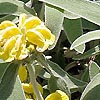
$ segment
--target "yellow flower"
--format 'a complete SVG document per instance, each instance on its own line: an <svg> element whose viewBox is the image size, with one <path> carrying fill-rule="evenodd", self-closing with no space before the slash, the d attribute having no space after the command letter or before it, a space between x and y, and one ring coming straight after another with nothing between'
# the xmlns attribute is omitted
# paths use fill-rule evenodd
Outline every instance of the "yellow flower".
<svg viewBox="0 0 100 100"><path fill-rule="evenodd" d="M22 83L22 85L24 92L29 93L29 94L33 93L33 88L31 84L26 83Z"/></svg>
<svg viewBox="0 0 100 100"><path fill-rule="evenodd" d="M31 83L27 84L29 83L22 83L23 90L27 93L32 94L34 94L34 89ZM41 93L43 94L43 90L42 86L38 83L36 84L38 84L38 88Z"/></svg>
<svg viewBox="0 0 100 100"><path fill-rule="evenodd" d="M22 86L25 93L26 93L26 98L30 98L29 97L27 94L32 94L34 99L36 100L36 96L34 92L34 89L31 83L27 84L29 83L22 83ZM39 91L42 93L40 94L43 94L43 90L42 86L38 83L37 83Z"/></svg>
<svg viewBox="0 0 100 100"><path fill-rule="evenodd" d="M20 65L18 72L19 77L21 81L22 82L26 80L27 78L27 71L25 66Z"/></svg>
<svg viewBox="0 0 100 100"><path fill-rule="evenodd" d="M60 90L56 90L56 92L52 93L51 94L47 96L45 100L69 100L69 98L65 93Z"/></svg>
<svg viewBox="0 0 100 100"><path fill-rule="evenodd" d="M48 47L48 46L53 44L55 40L55 37L51 32L43 23L38 17L34 16L33 16L29 18L28 17L26 14L21 14L19 17L19 23L17 25L14 23L10 21L5 21L1 22L0 27L0 58L6 61L7 62L9 62L15 59L20 60L21 60L27 57L30 51L30 48L28 48L31 44L31 50L33 50L35 48L38 52L42 52L46 50Z"/></svg>
<svg viewBox="0 0 100 100"><path fill-rule="evenodd" d="M46 27L43 23L38 17L34 16L33 16L29 18L28 19L26 14L21 14L19 19L19 23L18 27L24 32L21 33L24 33L26 37L26 40L36 46L36 50L40 52L41 52L45 51L48 47L48 46L53 44L55 39L55 37L47 27L46 29Z"/></svg>

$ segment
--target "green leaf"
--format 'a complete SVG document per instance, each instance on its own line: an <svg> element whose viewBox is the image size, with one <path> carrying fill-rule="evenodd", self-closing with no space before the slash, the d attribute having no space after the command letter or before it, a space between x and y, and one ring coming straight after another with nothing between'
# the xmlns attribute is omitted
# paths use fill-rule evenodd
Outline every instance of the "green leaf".
<svg viewBox="0 0 100 100"><path fill-rule="evenodd" d="M40 20L44 20L44 12L45 10L44 3L41 2L37 0L33 0L33 5L35 12L36 10L37 16L38 16L42 19ZM41 11L42 10L44 11ZM43 15L40 15L41 14Z"/></svg>
<svg viewBox="0 0 100 100"><path fill-rule="evenodd" d="M99 55L100 51L100 45L97 46L87 51L82 54L80 54L76 56L73 57L74 60L81 60L91 57L95 55L95 56L98 55Z"/></svg>
<svg viewBox="0 0 100 100"><path fill-rule="evenodd" d="M88 21L88 20L81 18L82 24L83 29L96 30L100 28L100 26Z"/></svg>
<svg viewBox="0 0 100 100"><path fill-rule="evenodd" d="M43 98L46 98L50 93L46 84L44 87L43 85Z"/></svg>
<svg viewBox="0 0 100 100"><path fill-rule="evenodd" d="M15 19L17 17L13 15L7 15L5 16L1 18L0 17L0 22L7 20L10 20L11 21Z"/></svg>
<svg viewBox="0 0 100 100"><path fill-rule="evenodd" d="M21 83L19 77L18 78L17 76L16 81L14 85L14 88L12 92L12 93L7 100L26 100L25 97L24 92L22 88Z"/></svg>
<svg viewBox="0 0 100 100"><path fill-rule="evenodd" d="M100 54L96 56L95 60L98 64L100 67Z"/></svg>
<svg viewBox="0 0 100 100"><path fill-rule="evenodd" d="M69 96L70 92L66 84L61 78L53 76L52 75L48 82L48 85L50 92L55 92L55 91L60 89L61 90L68 94Z"/></svg>
<svg viewBox="0 0 100 100"><path fill-rule="evenodd" d="M54 0L39 0L45 2L52 5L60 8L66 10L64 11L68 11L78 15L79 16L80 16L85 19L89 20L89 21L94 23L98 25L100 25L100 11L99 13L100 5L99 4L91 1L83 0L73 0L75 1L69 0L56 0L58 1Z"/></svg>
<svg viewBox="0 0 100 100"><path fill-rule="evenodd" d="M3 76L8 66L7 67L8 63L0 63L0 84L2 80L2 78Z"/></svg>
<svg viewBox="0 0 100 100"><path fill-rule="evenodd" d="M79 46L92 40L100 39L100 30L95 30L97 31L92 31L85 34L76 39L72 44L70 48L71 50L74 49ZM83 50L82 54L84 52Z"/></svg>
<svg viewBox="0 0 100 100"><path fill-rule="evenodd" d="M58 78L53 76L52 75L48 82L48 87L50 91L50 92L54 92L60 88L57 86L57 82Z"/></svg>
<svg viewBox="0 0 100 100"><path fill-rule="evenodd" d="M81 80L87 82L89 82L90 79L89 74L89 69L86 65L85 67L86 67L83 74L82 75Z"/></svg>
<svg viewBox="0 0 100 100"><path fill-rule="evenodd" d="M100 96L100 73L98 74L92 79L83 92L81 97L80 100L99 100Z"/></svg>
<svg viewBox="0 0 100 100"><path fill-rule="evenodd" d="M47 26L55 36L56 38L54 45L49 48L49 49L53 48L56 44L58 39L59 39L60 33L62 29L63 20L64 18L64 14L62 12L64 11L56 7L49 5L45 5L45 22ZM56 13L57 16L55 16Z"/></svg>
<svg viewBox="0 0 100 100"><path fill-rule="evenodd" d="M91 60L89 67L89 71L90 79L91 79L96 75L99 73L100 73L100 68L96 62L92 61Z"/></svg>
<svg viewBox="0 0 100 100"><path fill-rule="evenodd" d="M3 69L3 71L0 84L0 100L5 100L11 95L14 85L16 79L18 67L18 64L12 63L7 64L7 67L5 69L4 71ZM2 69L1 66L0 68ZM2 67L3 67L3 66L2 65Z"/></svg>
<svg viewBox="0 0 100 100"><path fill-rule="evenodd" d="M71 43L77 38L83 34L81 22L81 18L74 19L70 19L66 18L64 20L64 25L63 23L64 30L70 43Z"/></svg>
<svg viewBox="0 0 100 100"><path fill-rule="evenodd" d="M27 7L23 2L16 0L8 0L10 1L6 0L0 0L0 15L4 14L17 15L21 14L22 13L30 14L30 13L34 15L35 15L35 11L32 9Z"/></svg>
<svg viewBox="0 0 100 100"><path fill-rule="evenodd" d="M80 53L83 53L85 49L85 44L81 44L83 45L80 45L76 47L75 48L76 51Z"/></svg>
<svg viewBox="0 0 100 100"><path fill-rule="evenodd" d="M82 27L81 18L73 19L69 19L65 18L63 26L64 28L64 30L70 43L71 43L77 38L83 34ZM74 49L80 53L84 51L85 49L85 44L83 44L79 46Z"/></svg>

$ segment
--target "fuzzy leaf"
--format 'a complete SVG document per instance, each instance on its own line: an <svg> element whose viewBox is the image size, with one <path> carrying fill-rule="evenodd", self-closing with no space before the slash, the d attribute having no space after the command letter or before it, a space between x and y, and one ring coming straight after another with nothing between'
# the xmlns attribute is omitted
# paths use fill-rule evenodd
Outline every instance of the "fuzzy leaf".
<svg viewBox="0 0 100 100"><path fill-rule="evenodd" d="M91 79L96 75L99 73L100 73L100 68L96 62L92 61L91 60L89 67L89 71L90 79Z"/></svg>
<svg viewBox="0 0 100 100"><path fill-rule="evenodd" d="M30 14L30 13L34 15L35 15L35 11L32 9L27 7L22 1L14 0L8 0L10 1L6 0L0 0L0 15L4 14L17 15L21 14L22 13Z"/></svg>
<svg viewBox="0 0 100 100"><path fill-rule="evenodd" d="M62 26L64 17L64 14L63 14L61 9L55 7L50 5L45 5L45 11L46 9L45 16L45 22L47 26L55 36L56 38L54 45L53 45L48 49L50 49L54 48L59 38L61 30L62 30ZM56 13L57 16L55 16Z"/></svg>
<svg viewBox="0 0 100 100"><path fill-rule="evenodd" d="M82 94L81 98L79 99L82 100L99 100L100 96L99 92L100 94L100 73L96 75L90 82L86 87Z"/></svg>
<svg viewBox="0 0 100 100"><path fill-rule="evenodd" d="M97 31L92 31L80 36L80 37L75 40L72 44L70 48L71 50L74 49L79 46L93 40L100 39L100 30L95 30ZM83 51L82 54L84 51L83 49Z"/></svg>

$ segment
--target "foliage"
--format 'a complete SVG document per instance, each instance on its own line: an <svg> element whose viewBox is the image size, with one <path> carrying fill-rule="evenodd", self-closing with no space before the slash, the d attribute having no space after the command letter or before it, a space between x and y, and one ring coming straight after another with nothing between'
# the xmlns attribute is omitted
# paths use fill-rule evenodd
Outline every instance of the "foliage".
<svg viewBox="0 0 100 100"><path fill-rule="evenodd" d="M0 83L0 100L25 100L29 99L38 100L47 100L48 97L51 97L50 100L54 100L51 94L55 94L54 97L57 98L57 91L60 91L67 99L72 100L98 100L100 97L99 93L100 91L100 29L100 16L99 12L100 6L100 1L95 1L97 0L92 1L86 0L0 0L0 20L1 24L0 28ZM27 53L25 57L21 59L16 59L17 51L15 55L10 52L12 49L17 48L18 45L12 47L10 45L12 42L8 39L9 35L7 33L6 39L2 39L3 35L1 35L4 31L1 26L4 20L10 21L10 24L15 23L17 28L19 28L18 32L26 33L23 36L27 35L27 44L24 45L30 52L27 51ZM44 23L40 30L36 28L34 29L39 31L35 34L37 39L31 37L31 33L35 33L33 29L30 24L27 25L22 23L18 25L18 20L19 16L23 14L23 13L29 17L33 16L37 16L39 23L45 22ZM44 32L44 38L38 35L38 32L42 33ZM27 27L31 27L28 31L23 29ZM52 38L48 39L48 32ZM9 60L8 60L10 55L14 58ZM1 56L5 52L6 56ZM13 32L17 34L15 29ZM54 40L54 35L55 37L55 43ZM37 26L41 24L36 24ZM3 27L8 27L7 25ZM43 38L45 42L42 41ZM7 41L8 45L7 44L5 41ZM7 39L10 41L9 43ZM18 44L18 39L17 42L15 41ZM59 98L63 100L63 98ZM30 32L28 35L29 30ZM23 46L20 47L24 48ZM19 42L22 43L24 42Z"/></svg>

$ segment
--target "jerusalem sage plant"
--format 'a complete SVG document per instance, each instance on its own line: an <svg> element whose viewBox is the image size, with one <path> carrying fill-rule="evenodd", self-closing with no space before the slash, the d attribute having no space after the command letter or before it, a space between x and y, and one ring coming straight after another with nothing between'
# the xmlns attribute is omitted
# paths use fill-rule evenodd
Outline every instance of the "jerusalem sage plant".
<svg viewBox="0 0 100 100"><path fill-rule="evenodd" d="M100 92L100 61L100 14L100 1L94 0L35 0L0 0L0 100L59 100L99 100L100 96L99 94Z"/></svg>

